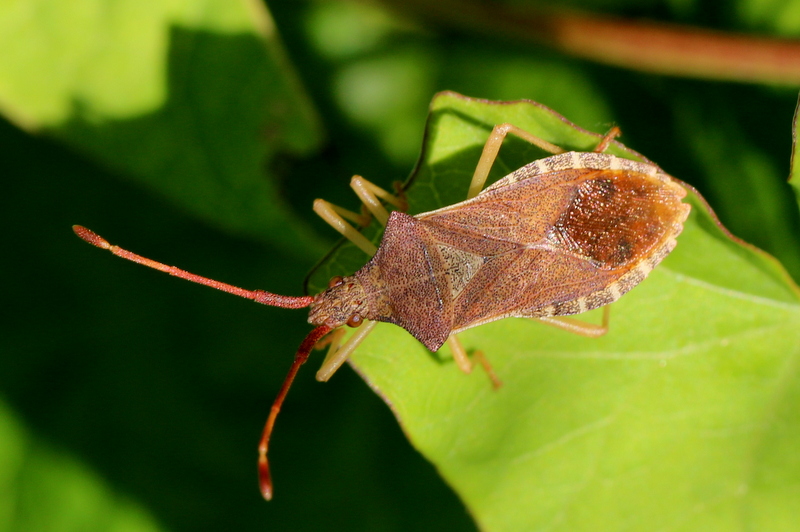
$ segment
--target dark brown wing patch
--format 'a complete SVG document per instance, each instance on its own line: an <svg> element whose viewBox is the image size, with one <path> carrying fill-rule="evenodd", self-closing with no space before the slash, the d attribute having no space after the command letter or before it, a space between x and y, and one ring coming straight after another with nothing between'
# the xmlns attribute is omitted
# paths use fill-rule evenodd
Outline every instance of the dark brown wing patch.
<svg viewBox="0 0 800 532"><path fill-rule="evenodd" d="M643 258L662 241L665 235L671 233L675 210L681 201L673 192L649 176L627 171L602 170L593 172L593 176L575 188L573 199L548 233L548 239L557 247L588 259L601 269L610 270L621 268Z"/></svg>

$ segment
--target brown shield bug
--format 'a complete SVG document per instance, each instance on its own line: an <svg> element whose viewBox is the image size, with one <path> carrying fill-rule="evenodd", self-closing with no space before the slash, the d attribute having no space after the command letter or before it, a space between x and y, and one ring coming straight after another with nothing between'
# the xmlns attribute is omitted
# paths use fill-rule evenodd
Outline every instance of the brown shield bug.
<svg viewBox="0 0 800 532"><path fill-rule="evenodd" d="M269 500L273 492L267 457L268 444L275 420L295 376L315 345L330 344L329 352L316 378L326 381L379 321L400 325L433 352L448 343L460 368L469 373L472 364L455 334L473 327L508 317L536 318L586 336L599 336L607 331L607 311L600 327L560 318L608 305L637 285L674 247L691 207L681 201L687 191L653 163L638 162L603 153L619 132L616 127L603 137L593 152L568 152L511 124L494 127L475 170L466 201L414 216L406 215L404 197L387 192L357 175L350 182L369 214L357 214L321 200L315 201L314 211L373 258L351 276L331 278L328 289L314 296L291 297L258 290L246 290L162 264L112 245L95 233L78 225L72 228L80 238L115 255L187 280L222 290L263 304L286 308L310 307L308 322L316 326L299 346L292 365L273 404L259 444L259 476L262 495ZM529 163L482 190L501 145L509 132L555 155ZM345 220L366 224L372 215L386 227L380 247L376 247ZM340 346L344 325L361 328ZM476 353L497 387L499 382L481 355ZM389 214L381 200L398 209Z"/></svg>

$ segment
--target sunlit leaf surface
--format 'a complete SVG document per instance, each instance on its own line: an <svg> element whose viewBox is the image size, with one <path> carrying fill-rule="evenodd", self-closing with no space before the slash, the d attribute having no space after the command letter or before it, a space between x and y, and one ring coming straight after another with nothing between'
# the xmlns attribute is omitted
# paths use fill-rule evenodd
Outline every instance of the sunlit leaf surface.
<svg viewBox="0 0 800 532"><path fill-rule="evenodd" d="M146 185L187 210L232 231L279 244L298 253L314 253L320 243L286 207L268 173L268 162L280 151L307 152L318 144L321 135L315 116L282 49L269 14L261 3L250 0L180 0L172 2L130 0L65 2L38 0L0 3L0 100L1 111L27 130L46 130L121 175Z"/></svg>

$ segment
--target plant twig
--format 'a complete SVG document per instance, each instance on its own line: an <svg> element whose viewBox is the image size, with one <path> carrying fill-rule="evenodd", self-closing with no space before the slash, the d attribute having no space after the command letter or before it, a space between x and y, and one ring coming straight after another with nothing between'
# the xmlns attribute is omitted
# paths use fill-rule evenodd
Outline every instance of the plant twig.
<svg viewBox="0 0 800 532"><path fill-rule="evenodd" d="M630 69L667 75L731 81L788 85L800 85L800 40L785 39L728 33L694 27L567 12L548 12L530 9L513 9L508 6L471 0L382 0L393 9L442 24L541 43L573 55L602 63Z"/></svg>

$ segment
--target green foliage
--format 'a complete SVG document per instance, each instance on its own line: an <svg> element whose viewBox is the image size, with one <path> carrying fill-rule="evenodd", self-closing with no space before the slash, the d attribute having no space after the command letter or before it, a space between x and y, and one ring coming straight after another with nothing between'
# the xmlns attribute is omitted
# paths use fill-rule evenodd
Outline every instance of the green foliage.
<svg viewBox="0 0 800 532"><path fill-rule="evenodd" d="M792 137L793 143L793 148L791 160L791 172L789 182L794 188L795 194L799 203L800 203L800 144L797 139L798 131L798 126L800 126L800 100L798 100L798 108L795 112Z"/></svg>
<svg viewBox="0 0 800 532"><path fill-rule="evenodd" d="M800 221L795 170L789 186L790 124L797 97L794 90L676 79L600 66L507 38L487 19L479 32L447 30L355 2L272 2L275 23L257 0L79 1L0 1L0 109L8 122L0 123L5 239L3 348L0 371L0 530L330 530L529 530L794 530L798 519L800 382L797 375L800 316L797 289L783 268L800 279ZM269 404L307 327L302 311L266 309L114 259L78 241L68 227L79 222L133 251L241 286L298 295L306 272L335 238L309 211L315 196L357 210L346 180L356 172L385 187L407 178L412 213L461 200L488 131L499 122L512 122L565 147L588 150L611 125L620 125L625 143L700 191L733 234L777 256L780 262L728 236L698 196L676 251L643 283L613 307L610 334L597 340L582 339L528 320L503 320L463 333L465 346L485 352L505 386L494 392L480 367L469 377L458 372L446 348L432 355L402 329L380 324L351 361L378 396L347 368L322 387L303 370L278 422L271 450L277 495L270 505L258 499L254 447ZM636 3L636 15L669 21L795 36L797 2L784 2L778 11L742 2L735 12L682 0L662 5ZM325 286L331 274L352 272L367 260L361 251L342 244L308 278L311 291ZM491 180L544 154L513 138L505 144ZM430 99L443 89L494 100L535 99L593 133L573 128L548 110L525 103L498 105L447 94ZM595 5L623 16L633 2L605 0Z"/></svg>
<svg viewBox="0 0 800 532"><path fill-rule="evenodd" d="M4 529L35 530L76 530L151 531L163 530L141 505L132 502L123 497L83 465L64 453L55 452L26 431L7 405L0 403L0 432L3 436L0 451L0 493L4 494L0 508L0 522ZM46 501L46 511L42 511L42 501Z"/></svg>
<svg viewBox="0 0 800 532"><path fill-rule="evenodd" d="M631 529L646 530L653 522L687 530L727 529L739 520L743 507L749 515L745 522L756 529L791 530L799 517L795 507L784 507L782 501L796 491L785 479L800 477L800 463L790 449L800 438L800 424L792 412L800 388L795 365L800 339L800 292L774 259L728 238L701 200L692 194L693 212L674 252L643 284L613 306L611 332L601 339L578 338L525 320L504 319L460 334L467 348L485 351L505 385L495 393L480 372L465 379L445 353L433 356L404 332L383 325L352 358L354 366L393 408L407 435L461 495L483 530L597 530L622 518ZM422 166L412 178L412 187L429 183L424 195L452 202L447 192L438 193L438 179L467 184L490 124L511 122L570 148L588 150L597 138L575 130L547 110L528 104L504 105L467 101L446 93L434 100ZM511 163L500 161L501 168L519 168L515 153Z"/></svg>
<svg viewBox="0 0 800 532"><path fill-rule="evenodd" d="M319 144L320 134L315 115L282 52L269 14L255 2L215 0L193 1L87 0L75 3L36 0L32 2L3 2L0 6L0 62L0 109L28 130L46 130L119 174L151 187L192 212L239 233L274 241L298 252L321 251L320 243L296 217L282 206L274 179L265 179L264 165L280 151L308 152Z"/></svg>

